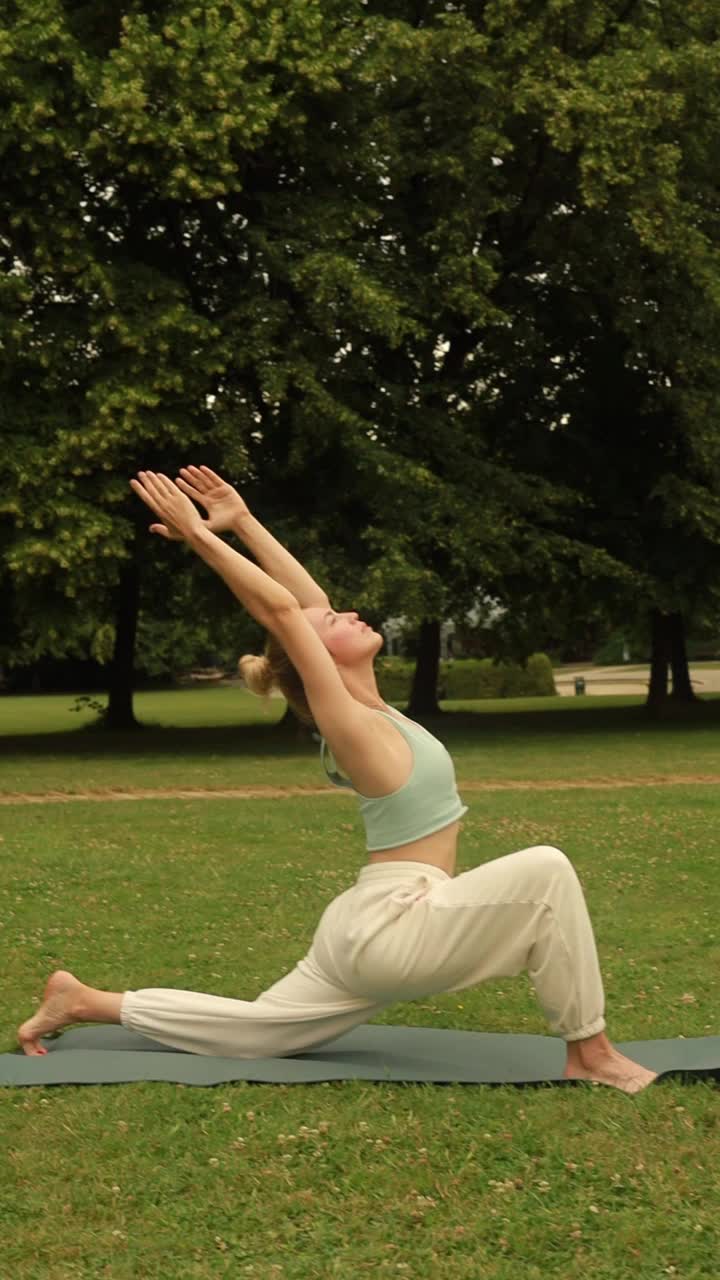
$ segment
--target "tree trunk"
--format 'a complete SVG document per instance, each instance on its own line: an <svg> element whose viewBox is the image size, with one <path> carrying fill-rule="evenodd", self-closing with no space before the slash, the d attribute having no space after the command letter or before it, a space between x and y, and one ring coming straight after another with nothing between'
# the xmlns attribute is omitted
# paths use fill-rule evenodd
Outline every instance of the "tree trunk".
<svg viewBox="0 0 720 1280"><path fill-rule="evenodd" d="M670 616L656 609L650 615L652 645L650 683L646 708L653 713L659 714L667 703L668 695L668 671L671 654L671 641Z"/></svg>
<svg viewBox="0 0 720 1280"><path fill-rule="evenodd" d="M140 570L137 561L133 558L122 569L116 595L115 642L111 663L108 692L109 698L104 724L107 728L124 730L141 728L135 717L133 707L134 659L139 603Z"/></svg>
<svg viewBox="0 0 720 1280"><path fill-rule="evenodd" d="M669 615L670 653L670 659L672 674L672 698L674 702L693 703L697 701L690 678L685 638L685 625L683 615L679 612Z"/></svg>
<svg viewBox="0 0 720 1280"><path fill-rule="evenodd" d="M421 716L438 716L441 712L437 697L440 655L440 621L423 620L419 629L418 640L418 653L407 712L410 717Z"/></svg>

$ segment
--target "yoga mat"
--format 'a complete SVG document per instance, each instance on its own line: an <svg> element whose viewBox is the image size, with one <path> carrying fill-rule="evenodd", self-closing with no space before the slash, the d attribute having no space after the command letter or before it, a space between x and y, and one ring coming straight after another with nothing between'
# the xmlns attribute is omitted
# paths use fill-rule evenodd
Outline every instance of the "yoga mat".
<svg viewBox="0 0 720 1280"><path fill-rule="evenodd" d="M483 1033L419 1027L368 1025L355 1029L325 1045L295 1056L246 1060L190 1054L174 1050L118 1026L82 1026L43 1041L49 1052L46 1056L28 1057L19 1052L0 1054L0 1086L124 1083L135 1081L158 1081L205 1086L240 1080L269 1083L313 1083L340 1080L361 1080L449 1084L526 1085L562 1082L565 1051L561 1039L535 1035ZM628 1042L617 1046L630 1057L660 1074L720 1078L720 1037Z"/></svg>

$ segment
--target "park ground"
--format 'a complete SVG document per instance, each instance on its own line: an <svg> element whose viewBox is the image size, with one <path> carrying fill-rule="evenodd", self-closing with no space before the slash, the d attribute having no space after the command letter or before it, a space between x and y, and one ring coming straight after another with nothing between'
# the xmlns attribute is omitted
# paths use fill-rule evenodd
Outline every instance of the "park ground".
<svg viewBox="0 0 720 1280"><path fill-rule="evenodd" d="M611 695L634 694L646 696L650 679L650 667L646 664L627 664L601 667L578 664L559 667L554 673L557 692L565 697L575 695L575 681L579 678L584 679L586 695L605 696ZM699 696L711 693L720 693L720 662L690 663L690 677L694 692Z"/></svg>
<svg viewBox="0 0 720 1280"><path fill-rule="evenodd" d="M3 1275L46 1280L208 1280L219 1275L267 1280L351 1280L371 1274L401 1280L544 1280L717 1279L720 1248L720 1112L713 1082L671 1079L632 1099L597 1087L527 1089L343 1083L310 1086L230 1085L204 1090L165 1084L1 1090ZM13 1049L15 1025L31 1011L49 970L62 965L104 988L168 984L250 998L302 956L323 906L352 881L364 858L353 800L323 786L315 743L278 736L281 707L231 689L139 694L136 707L147 728L132 736L87 729L70 696L1 699L0 916L4 971L0 1051ZM595 923L614 1040L718 1035L720 697L664 725L648 721L639 695L449 705L435 727L452 752L466 804L458 870L539 842L564 847L579 871ZM376 1021L475 1030L545 1033L545 1026L526 977L389 1008Z"/></svg>

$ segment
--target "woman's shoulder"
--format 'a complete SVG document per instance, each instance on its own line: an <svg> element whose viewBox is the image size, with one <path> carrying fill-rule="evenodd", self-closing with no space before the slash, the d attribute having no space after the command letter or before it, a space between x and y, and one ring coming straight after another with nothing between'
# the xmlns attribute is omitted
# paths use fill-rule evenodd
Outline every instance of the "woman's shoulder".
<svg viewBox="0 0 720 1280"><path fill-rule="evenodd" d="M351 722L323 734L323 740L343 775L350 779L355 790L365 797L385 795L403 785L409 778L413 764L412 746L395 717L387 713L379 714L381 708L372 708L354 699L358 713L352 715Z"/></svg>

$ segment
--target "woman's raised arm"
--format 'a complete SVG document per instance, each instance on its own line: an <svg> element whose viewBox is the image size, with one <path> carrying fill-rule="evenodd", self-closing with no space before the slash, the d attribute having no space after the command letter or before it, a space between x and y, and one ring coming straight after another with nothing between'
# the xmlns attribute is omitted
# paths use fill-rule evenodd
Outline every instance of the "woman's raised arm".
<svg viewBox="0 0 720 1280"><path fill-rule="evenodd" d="M166 476L154 471L138 471L137 480L131 480L132 489L162 522L154 530L164 530L165 538L182 539L221 577L256 621L275 636L299 673L316 725L331 747L334 755L365 795L383 795L397 785L387 771L393 759L374 713L348 692L339 672L318 634L306 619L296 595L217 536L188 497Z"/></svg>
<svg viewBox="0 0 720 1280"><path fill-rule="evenodd" d="M375 759L377 720L347 690L333 660L314 629L304 616L296 596L262 569L234 550L210 529L188 496L166 476L160 473L142 471L130 483L134 491L161 521L166 537L184 540L225 582L236 597L256 620L275 636L298 671L317 725L334 750L350 749L361 756Z"/></svg>
<svg viewBox="0 0 720 1280"><path fill-rule="evenodd" d="M330 607L327 595L303 567L251 513L244 500L236 490L207 466L181 468L177 483L184 493L204 506L208 513L207 525L213 532L232 531L240 538L267 574L290 591L301 607Z"/></svg>
<svg viewBox="0 0 720 1280"><path fill-rule="evenodd" d="M182 538L226 583L235 596L261 625L273 632L276 628L278 615L290 609L297 609L298 602L294 594L245 557L241 555L216 535L202 518L194 505L169 478L160 473L144 471L138 473L138 478L130 481L133 490L155 514L170 533L165 535Z"/></svg>

